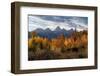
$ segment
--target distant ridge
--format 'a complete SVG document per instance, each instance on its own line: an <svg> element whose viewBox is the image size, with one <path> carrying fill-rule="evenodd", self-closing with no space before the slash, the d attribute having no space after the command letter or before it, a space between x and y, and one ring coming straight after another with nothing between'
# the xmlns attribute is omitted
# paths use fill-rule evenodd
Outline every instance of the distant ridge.
<svg viewBox="0 0 100 76"><path fill-rule="evenodd" d="M38 36L48 38L49 39L56 38L61 35L64 35L66 37L72 36L70 35L76 30L72 29L67 30L63 28L62 30L59 26L57 27L52 31L50 28L42 29L43 28L38 28L35 30L31 32L36 32Z"/></svg>

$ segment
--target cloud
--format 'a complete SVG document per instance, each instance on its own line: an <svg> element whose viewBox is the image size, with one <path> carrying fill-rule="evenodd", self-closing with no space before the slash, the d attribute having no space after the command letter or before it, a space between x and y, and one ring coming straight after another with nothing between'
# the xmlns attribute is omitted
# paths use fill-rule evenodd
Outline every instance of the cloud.
<svg viewBox="0 0 100 76"><path fill-rule="evenodd" d="M29 17L28 15L29 23L29 31L32 31L38 28L46 29L47 28L51 28L49 29L53 30L58 26L61 28L63 28L67 30L72 28L76 28L80 30L87 29L88 22L87 24L88 20L88 18L86 17L78 17L64 16L44 16L40 15L42 16L38 15L40 16L30 15Z"/></svg>

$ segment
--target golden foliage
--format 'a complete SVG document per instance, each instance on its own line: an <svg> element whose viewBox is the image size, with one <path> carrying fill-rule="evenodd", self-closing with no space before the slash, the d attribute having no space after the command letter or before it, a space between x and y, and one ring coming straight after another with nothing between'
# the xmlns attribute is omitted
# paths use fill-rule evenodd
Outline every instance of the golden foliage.
<svg viewBox="0 0 100 76"><path fill-rule="evenodd" d="M87 34L84 34L80 33L82 34L78 33L74 33L74 35L70 36L72 37L66 38L62 35L61 35L57 38L49 40L47 38L37 37L39 36L33 37L28 40L29 48L32 48L34 43L38 43L37 44L41 43L44 47L45 49L47 46L47 45L51 47L58 48L64 46L69 48L78 47L81 45L86 45L88 41L87 36ZM81 36L80 37L80 35L81 35Z"/></svg>
<svg viewBox="0 0 100 76"><path fill-rule="evenodd" d="M86 49L87 48L88 40L87 35L87 31L84 31L80 32L75 32L71 35L73 36L68 37L64 37L64 35L60 35L59 37L55 38L54 38L50 40L49 39L37 36L36 37L36 33L33 32L32 34L34 35L28 40L28 46L29 50L31 47L31 49L37 51L34 53L41 53L42 56L42 54L45 55L43 53L51 51L53 51L54 55L58 55L62 55L62 56L60 57L65 57L66 55L65 54L63 55L62 54L62 51L65 51L63 50L67 51L67 49L71 49L72 51L73 48L77 48L82 49L82 48Z"/></svg>

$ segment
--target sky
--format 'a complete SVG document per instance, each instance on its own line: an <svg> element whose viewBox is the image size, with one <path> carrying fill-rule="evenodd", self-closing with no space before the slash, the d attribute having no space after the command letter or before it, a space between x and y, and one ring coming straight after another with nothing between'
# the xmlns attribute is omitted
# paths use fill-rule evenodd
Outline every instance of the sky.
<svg viewBox="0 0 100 76"><path fill-rule="evenodd" d="M38 28L40 28L44 29L48 28L52 30L56 29L57 26L59 26L62 30L63 28L67 30L71 29L75 29L76 28L78 30L84 30L88 29L88 17L84 17L70 16L55 16L51 15L53 16L49 15L28 15L28 23L29 31L33 31Z"/></svg>

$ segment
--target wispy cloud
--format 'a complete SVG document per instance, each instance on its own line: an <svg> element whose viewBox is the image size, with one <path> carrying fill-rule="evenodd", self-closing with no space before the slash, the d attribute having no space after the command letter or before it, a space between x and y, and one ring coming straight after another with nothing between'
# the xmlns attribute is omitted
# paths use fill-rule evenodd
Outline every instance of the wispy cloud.
<svg viewBox="0 0 100 76"><path fill-rule="evenodd" d="M61 28L67 29L76 28L80 30L87 29L88 25L87 27L88 23L88 18L86 17L80 17L66 16L48 16L40 15L42 16L38 15L30 15L28 16L29 26L29 31L32 31L38 28L46 29L47 28L51 28L49 29L53 30L58 26Z"/></svg>

